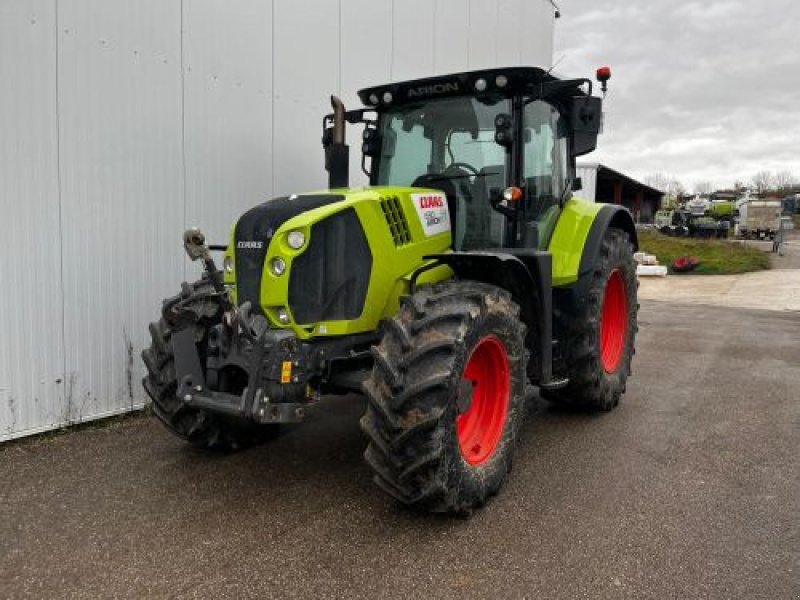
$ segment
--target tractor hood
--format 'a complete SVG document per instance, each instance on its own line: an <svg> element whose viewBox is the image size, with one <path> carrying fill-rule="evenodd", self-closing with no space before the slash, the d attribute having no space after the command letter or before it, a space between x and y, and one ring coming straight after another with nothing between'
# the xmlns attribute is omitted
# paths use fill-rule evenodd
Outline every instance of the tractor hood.
<svg viewBox="0 0 800 600"><path fill-rule="evenodd" d="M233 293L237 306L249 301L252 312L265 314L272 327L290 327L300 339L322 335L340 335L373 331L389 309L395 309L407 277L426 261L423 256L447 251L451 244L451 232L446 198L442 192L425 188L377 187L342 188L276 198L259 205L244 213L233 227L225 256L224 283ZM450 270L444 268L426 272L419 281L447 276Z"/></svg>
<svg viewBox="0 0 800 600"><path fill-rule="evenodd" d="M276 198L263 203L249 210L240 217L234 229L234 249L238 276L237 281L238 303L249 301L256 310L260 305L260 292L263 266L269 245L275 232L287 221L294 217L311 210L343 200L346 196L334 194L314 194L301 196L295 195Z"/></svg>

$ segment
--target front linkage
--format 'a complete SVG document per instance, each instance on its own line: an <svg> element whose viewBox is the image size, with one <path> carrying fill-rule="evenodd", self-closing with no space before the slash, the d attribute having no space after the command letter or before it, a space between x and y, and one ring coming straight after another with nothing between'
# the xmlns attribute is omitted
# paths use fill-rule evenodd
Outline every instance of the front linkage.
<svg viewBox="0 0 800 600"><path fill-rule="evenodd" d="M162 314L171 331L171 348L174 359L177 398L190 407L263 425L302 421L306 406L317 400L322 391L357 389L361 379L336 378L346 363L348 373L359 373L358 364L364 362L363 377L369 372L369 346L376 341L374 335L347 341L301 342L292 331L270 329L264 316L253 312L249 301L237 307L231 300L221 281L221 273L216 267L201 232L193 228L184 234L184 245L191 260L202 260L205 266L204 281L193 286L185 283L182 293L165 301Z"/></svg>
<svg viewBox="0 0 800 600"><path fill-rule="evenodd" d="M187 405L209 410L231 417L244 418L263 424L301 421L303 414L303 406L315 397L307 385L308 379L305 367L314 360L308 348L301 345L291 332L271 330L261 326L259 317L250 315L247 305L235 312L222 312L224 322L215 325L208 330L205 348L205 375L202 367L201 354L194 328L179 329L172 334L172 342L178 386L176 393ZM226 293L213 292L202 299L197 294L190 296L188 305L165 306L165 311L179 312L181 318L195 314L196 306L205 302L215 302L220 307L228 302Z"/></svg>

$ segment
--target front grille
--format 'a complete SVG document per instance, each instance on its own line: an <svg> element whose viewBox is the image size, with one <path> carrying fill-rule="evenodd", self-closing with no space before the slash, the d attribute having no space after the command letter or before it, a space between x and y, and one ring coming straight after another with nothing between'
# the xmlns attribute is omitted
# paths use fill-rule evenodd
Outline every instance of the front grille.
<svg viewBox="0 0 800 600"><path fill-rule="evenodd" d="M268 248L274 233L286 221L299 214L342 200L343 195L319 194L275 198L250 209L241 216L236 225L234 234L237 289L237 300L240 305L245 302L250 302L254 311L261 312L260 297L262 273Z"/></svg>
<svg viewBox="0 0 800 600"><path fill-rule="evenodd" d="M289 304L296 322L304 325L322 321L355 319L361 315L366 297L371 273L372 257L364 231L354 209L349 208L319 222L312 226L308 248L292 262L289 284Z"/></svg>
<svg viewBox="0 0 800 600"><path fill-rule="evenodd" d="M393 238L393 240L396 246L401 246L410 242L411 238L407 221L397 196L381 197L381 207Z"/></svg>
<svg viewBox="0 0 800 600"><path fill-rule="evenodd" d="M271 223L261 215L248 218L242 218L237 225L234 239L237 245L235 249L235 258L237 281L237 300L240 305L246 302L250 302L253 310L257 312L261 310L260 303L260 291L264 261L273 232Z"/></svg>

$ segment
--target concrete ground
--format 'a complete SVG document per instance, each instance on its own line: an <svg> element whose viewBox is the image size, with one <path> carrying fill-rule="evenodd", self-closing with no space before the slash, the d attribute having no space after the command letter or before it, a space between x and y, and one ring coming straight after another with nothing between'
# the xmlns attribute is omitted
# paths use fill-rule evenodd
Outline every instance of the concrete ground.
<svg viewBox="0 0 800 600"><path fill-rule="evenodd" d="M0 597L405 598L690 598L795 599L800 597L800 323L797 314L642 301L635 370L622 405L611 414L596 416L559 410L534 398L510 479L500 495L470 520L414 514L397 506L375 488L361 459L364 444L357 422L364 403L357 397L327 400L310 413L308 421L270 444L231 456L212 455L188 448L149 417L136 418L105 428L9 444L0 450Z"/></svg>
<svg viewBox="0 0 800 600"><path fill-rule="evenodd" d="M782 255L771 254L772 270L736 275L672 275L665 277L641 277L639 294L642 299L663 300L721 306L781 311L800 311L800 231L789 231ZM772 246L772 242L745 242L767 252Z"/></svg>

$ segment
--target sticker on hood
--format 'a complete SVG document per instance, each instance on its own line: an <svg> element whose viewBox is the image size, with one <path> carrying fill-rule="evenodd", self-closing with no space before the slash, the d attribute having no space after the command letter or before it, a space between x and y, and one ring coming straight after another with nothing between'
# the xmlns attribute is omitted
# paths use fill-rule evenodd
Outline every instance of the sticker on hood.
<svg viewBox="0 0 800 600"><path fill-rule="evenodd" d="M411 197L426 236L430 236L445 232L451 229L449 212L446 197L443 193L431 192L426 193L412 193Z"/></svg>

